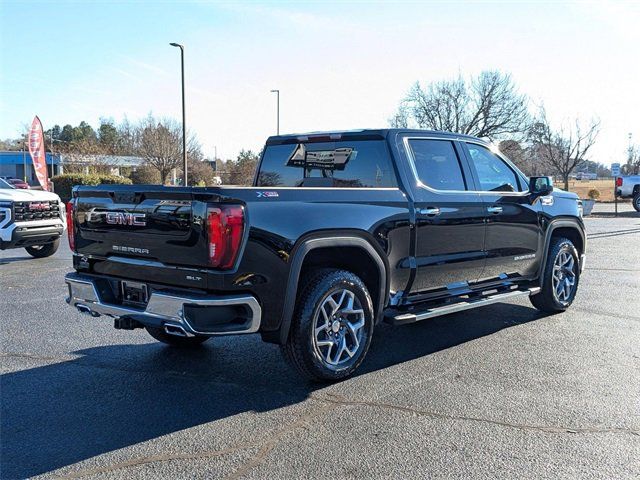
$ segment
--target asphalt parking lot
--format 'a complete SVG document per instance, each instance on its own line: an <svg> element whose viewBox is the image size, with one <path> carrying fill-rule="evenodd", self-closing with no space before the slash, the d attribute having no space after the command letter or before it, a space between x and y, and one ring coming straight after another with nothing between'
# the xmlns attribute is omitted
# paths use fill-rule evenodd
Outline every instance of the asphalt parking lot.
<svg viewBox="0 0 640 480"><path fill-rule="evenodd" d="M262 343L258 336L213 339L200 349L179 352L153 341L144 331L117 331L107 318L90 319L67 307L63 275L70 270L70 253L66 245L52 258L34 260L22 250L0 251L1 417L1 478L129 478L616 478L640 478L640 217L625 206L623 216L615 219L606 213L586 220L589 236L587 266L575 304L566 314L542 316L526 300L495 305L398 328L382 325L377 331L364 367L355 378L331 386L310 386L286 366L276 346Z"/></svg>

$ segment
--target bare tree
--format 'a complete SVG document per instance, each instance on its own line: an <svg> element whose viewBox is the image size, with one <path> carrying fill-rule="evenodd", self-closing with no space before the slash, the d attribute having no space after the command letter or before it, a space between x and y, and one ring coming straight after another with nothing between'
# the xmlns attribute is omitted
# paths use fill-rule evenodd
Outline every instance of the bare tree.
<svg viewBox="0 0 640 480"><path fill-rule="evenodd" d="M532 175L532 170L526 150L518 141L512 140L503 140L498 145L500 152L507 156L518 168L528 175Z"/></svg>
<svg viewBox="0 0 640 480"><path fill-rule="evenodd" d="M623 167L623 172L628 175L636 174L635 175L640 173L640 145L630 145L628 149L628 156L627 163Z"/></svg>
<svg viewBox="0 0 640 480"><path fill-rule="evenodd" d="M116 152L120 155L131 156L136 155L137 152L138 140L137 136L140 130L127 119L126 115L122 122L117 125L117 137L118 135Z"/></svg>
<svg viewBox="0 0 640 480"><path fill-rule="evenodd" d="M214 178L216 173L212 168L211 164L199 158L195 158L192 156L188 156L188 166L189 184L196 186L209 186L214 185ZM184 169L180 168L179 171L181 176Z"/></svg>
<svg viewBox="0 0 640 480"><path fill-rule="evenodd" d="M502 137L526 134L530 120L527 97L519 93L517 88L510 75L496 71L483 71L478 76L467 81L463 77L431 83L424 90L417 81L400 105L398 111L389 121L390 125L404 128L408 126L466 134L495 139Z"/></svg>
<svg viewBox="0 0 640 480"><path fill-rule="evenodd" d="M182 163L182 127L172 119L157 119L150 115L138 125L135 136L137 141L137 152L144 160L146 164L158 170L162 184L166 184L172 170L180 167ZM194 136L188 136L187 141L187 158L198 158L202 157L200 146Z"/></svg>
<svg viewBox="0 0 640 480"><path fill-rule="evenodd" d="M588 125L583 125L577 118L572 126L561 126L559 130L554 130L548 121L545 109L541 107L537 118L530 131L530 137L533 145L540 156L540 160L562 177L564 189L568 191L569 175L587 160L586 156L596 141L600 128L600 120L592 119Z"/></svg>
<svg viewBox="0 0 640 480"><path fill-rule="evenodd" d="M62 144L54 143L52 150L55 154L60 154L63 159L65 173L86 173L111 174L111 166L109 163L109 158L98 143L85 138L66 144Z"/></svg>
<svg viewBox="0 0 640 480"><path fill-rule="evenodd" d="M260 157L260 153L256 153L251 150L246 150L242 149L239 153L235 161L233 162L227 162L230 169L230 174L229 183L237 185L251 185L253 181L258 162Z"/></svg>

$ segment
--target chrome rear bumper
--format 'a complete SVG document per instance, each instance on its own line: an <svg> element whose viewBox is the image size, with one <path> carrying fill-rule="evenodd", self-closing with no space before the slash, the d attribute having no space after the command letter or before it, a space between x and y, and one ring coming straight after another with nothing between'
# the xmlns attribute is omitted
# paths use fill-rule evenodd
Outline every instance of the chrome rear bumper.
<svg viewBox="0 0 640 480"><path fill-rule="evenodd" d="M225 335L253 333L259 331L261 320L261 308L256 298L250 295L218 296L184 295L162 293L151 290L145 309L107 303L102 299L94 279L75 273L69 273L65 278L69 291L69 296L66 300L68 304L82 313L90 314L95 317L102 315L118 318L126 317L135 319L144 324L162 327L170 333L167 328L177 327L182 330L188 335L200 334L207 335ZM185 305L203 307L215 307L244 306L249 313L246 321L241 325L236 325L213 331L203 331L193 328L186 317L184 311Z"/></svg>

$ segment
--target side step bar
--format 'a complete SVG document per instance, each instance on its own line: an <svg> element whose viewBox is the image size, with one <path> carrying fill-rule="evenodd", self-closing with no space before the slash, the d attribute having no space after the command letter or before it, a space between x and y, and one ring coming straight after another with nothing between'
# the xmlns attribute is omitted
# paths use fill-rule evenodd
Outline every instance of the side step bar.
<svg viewBox="0 0 640 480"><path fill-rule="evenodd" d="M534 295L540 292L540 287L533 287L525 290L514 290L503 293L497 293L476 299L472 299L429 309L420 312L410 313L403 313L396 316L387 318L387 322L396 325L400 325L413 323L430 318L480 307L512 299L517 297Z"/></svg>

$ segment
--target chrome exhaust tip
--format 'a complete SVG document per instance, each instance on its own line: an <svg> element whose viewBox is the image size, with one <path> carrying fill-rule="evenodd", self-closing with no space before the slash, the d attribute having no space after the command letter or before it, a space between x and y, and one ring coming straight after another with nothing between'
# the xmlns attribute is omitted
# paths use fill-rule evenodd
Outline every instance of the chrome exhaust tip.
<svg viewBox="0 0 640 480"><path fill-rule="evenodd" d="M101 315L100 314L91 310L88 306L81 304L76 304L76 309L82 314L88 315L94 317L98 317Z"/></svg>
<svg viewBox="0 0 640 480"><path fill-rule="evenodd" d="M183 327L176 325L169 324L165 324L164 327L165 332L168 334L181 337L186 337L190 336L188 334Z"/></svg>

